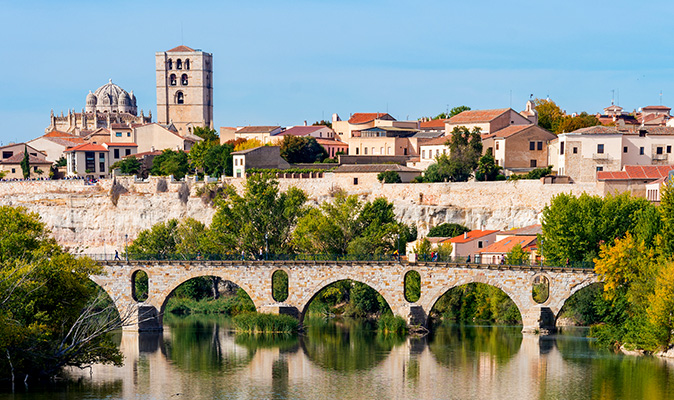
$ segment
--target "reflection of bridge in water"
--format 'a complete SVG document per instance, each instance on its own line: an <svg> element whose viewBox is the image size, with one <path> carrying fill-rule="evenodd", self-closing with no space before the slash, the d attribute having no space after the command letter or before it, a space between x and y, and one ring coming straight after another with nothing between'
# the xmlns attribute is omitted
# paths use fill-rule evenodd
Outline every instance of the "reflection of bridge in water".
<svg viewBox="0 0 674 400"><path fill-rule="evenodd" d="M177 395L188 399L233 398L342 398L346 399L383 398L476 398L484 399L524 398L539 398L547 380L559 379L559 375L569 373L575 366L564 360L553 337L526 334L515 338L507 354L495 354L504 347L500 342L489 348L471 349L472 354L466 356L463 345L428 344L426 338L409 338L386 351L377 362L357 369L339 363L317 362L316 356L303 341L311 339L299 337L297 345L288 347L260 346L241 344L234 335L215 325L208 349L197 347L179 350L186 338L171 329L156 333L140 333L127 331L122 334L121 348L125 356L125 365L120 368L96 365L92 372L93 384L102 386L121 381L121 388L116 385L120 398L155 398L167 399ZM448 356L441 351L451 347L456 354ZM90 377L88 371L76 372L86 378ZM197 358L207 353L208 363Z"/></svg>
<svg viewBox="0 0 674 400"><path fill-rule="evenodd" d="M562 306L571 295L586 286L598 281L598 276L590 269L535 266L510 266L486 264L448 263L418 263L378 261L109 261L100 263L107 274L90 277L109 294L120 311L133 309L138 322L132 328L139 330L161 330L164 307L172 292L181 284L193 278L204 276L213 276L236 283L248 293L258 311L291 314L302 320L310 302L324 287L339 281L349 279L367 284L383 296L394 313L403 317L410 323L426 325L431 308L443 294L455 287L474 282L492 285L504 291L513 301L522 315L524 332L535 332L553 329ZM272 274L279 270L285 271L288 276L288 299L277 303L272 296ZM421 296L415 303L407 301L404 294L404 282L406 274L414 270L420 274ZM137 271L144 271L148 277L148 298L143 302L135 302L133 279ZM549 282L549 298L540 305L532 298L532 285L543 277Z"/></svg>

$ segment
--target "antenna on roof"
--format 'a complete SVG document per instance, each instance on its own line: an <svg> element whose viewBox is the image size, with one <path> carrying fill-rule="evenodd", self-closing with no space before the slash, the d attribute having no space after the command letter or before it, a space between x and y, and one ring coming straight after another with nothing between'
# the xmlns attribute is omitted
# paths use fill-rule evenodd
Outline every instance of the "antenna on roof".
<svg viewBox="0 0 674 400"><path fill-rule="evenodd" d="M617 90L617 105L621 104L620 103L619 88Z"/></svg>
<svg viewBox="0 0 674 400"><path fill-rule="evenodd" d="M611 105L614 105L615 92L614 88L612 91L611 89L612 94Z"/></svg>
<svg viewBox="0 0 674 400"><path fill-rule="evenodd" d="M660 94L660 105L662 105L662 94L663 94L661 89Z"/></svg>

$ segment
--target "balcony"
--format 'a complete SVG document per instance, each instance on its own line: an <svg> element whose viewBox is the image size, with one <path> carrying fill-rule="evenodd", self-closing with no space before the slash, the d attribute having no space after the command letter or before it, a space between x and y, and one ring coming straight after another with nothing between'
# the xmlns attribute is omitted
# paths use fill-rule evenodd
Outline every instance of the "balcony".
<svg viewBox="0 0 674 400"><path fill-rule="evenodd" d="M666 154L653 154L652 159L652 160L657 161L667 160L668 159L668 155Z"/></svg>
<svg viewBox="0 0 674 400"><path fill-rule="evenodd" d="M607 160L609 159L609 155L606 153L594 153L592 157L595 160Z"/></svg>

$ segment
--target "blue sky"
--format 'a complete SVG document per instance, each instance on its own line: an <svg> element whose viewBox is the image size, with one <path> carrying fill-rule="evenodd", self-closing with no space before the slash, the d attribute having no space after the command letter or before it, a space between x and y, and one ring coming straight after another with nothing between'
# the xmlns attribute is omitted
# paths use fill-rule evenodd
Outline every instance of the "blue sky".
<svg viewBox="0 0 674 400"><path fill-rule="evenodd" d="M399 120L435 115L463 103L475 109L511 107L521 111L530 95L551 98L568 112L596 112L610 104L612 89L619 104L628 110L661 103L674 107L674 55L671 44L674 9L666 1L651 1L648 8L626 1L603 2L447 1L282 1L228 2L170 1L156 2L28 1L14 2L0 0L0 27L5 55L0 62L0 142L24 141L41 135L48 125L50 111L82 110L87 93L111 80L136 94L139 107L156 115L154 54L182 44L214 54L214 114L216 127L246 125L294 125L329 118L334 112L347 119L351 112L389 112Z"/></svg>

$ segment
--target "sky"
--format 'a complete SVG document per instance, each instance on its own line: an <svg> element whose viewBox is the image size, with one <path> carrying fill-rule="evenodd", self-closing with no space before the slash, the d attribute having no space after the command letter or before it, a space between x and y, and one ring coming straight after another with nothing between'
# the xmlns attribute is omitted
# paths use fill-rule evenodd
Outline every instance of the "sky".
<svg viewBox="0 0 674 400"><path fill-rule="evenodd" d="M530 96L553 99L566 112L599 112L614 101L629 111L648 105L674 105L674 52L671 48L674 8L667 2L654 0L645 7L619 0L611 2L455 1L328 1L146 1L0 1L0 35L4 40L0 62L0 144L25 141L41 136L48 125L50 112L82 111L87 94L111 80L136 95L139 108L156 116L155 52L168 50L182 44L214 54L214 126L274 125L291 126L330 118L335 112L343 119L356 112L387 112L399 120L433 116L462 104L477 109L512 107L520 112Z"/></svg>

